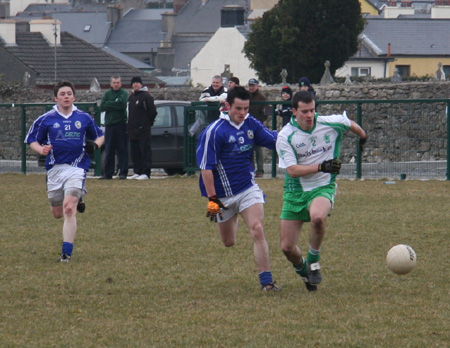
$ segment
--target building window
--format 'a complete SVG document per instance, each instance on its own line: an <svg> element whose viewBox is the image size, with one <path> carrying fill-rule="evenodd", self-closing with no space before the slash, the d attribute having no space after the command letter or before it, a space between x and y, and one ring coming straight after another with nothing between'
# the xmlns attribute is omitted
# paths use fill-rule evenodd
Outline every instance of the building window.
<svg viewBox="0 0 450 348"><path fill-rule="evenodd" d="M448 79L450 76L450 65L443 65L443 70L445 74L446 79Z"/></svg>
<svg viewBox="0 0 450 348"><path fill-rule="evenodd" d="M91 25L85 25L84 30L84 32L89 32L91 29Z"/></svg>
<svg viewBox="0 0 450 348"><path fill-rule="evenodd" d="M396 65L396 69L397 68L400 75L400 76L405 77L409 77L410 75L410 65Z"/></svg>
<svg viewBox="0 0 450 348"><path fill-rule="evenodd" d="M351 76L354 77L360 77L371 76L371 68L369 67L352 67L351 70Z"/></svg>

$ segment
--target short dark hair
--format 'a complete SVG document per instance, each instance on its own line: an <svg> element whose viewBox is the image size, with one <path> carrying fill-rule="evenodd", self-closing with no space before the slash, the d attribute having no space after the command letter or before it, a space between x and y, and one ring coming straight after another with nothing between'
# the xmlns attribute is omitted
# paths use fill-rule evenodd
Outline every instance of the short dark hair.
<svg viewBox="0 0 450 348"><path fill-rule="evenodd" d="M236 87L232 89L228 92L226 101L230 104L230 107L233 104L236 98L243 100L250 100L250 94L244 87L240 86L236 86Z"/></svg>
<svg viewBox="0 0 450 348"><path fill-rule="evenodd" d="M313 96L310 92L306 91L300 91L296 93L295 93L293 97L292 104L292 108L298 109L298 103L301 102L307 104L308 104L314 101L314 97Z"/></svg>
<svg viewBox="0 0 450 348"><path fill-rule="evenodd" d="M240 83L240 82L239 78L235 77L232 77L228 80L233 82L237 85L241 84Z"/></svg>
<svg viewBox="0 0 450 348"><path fill-rule="evenodd" d="M56 84L55 85L53 90L55 98L58 94L59 90L63 87L70 87L72 90L74 97L75 95L75 88L73 84L69 81L61 81Z"/></svg>

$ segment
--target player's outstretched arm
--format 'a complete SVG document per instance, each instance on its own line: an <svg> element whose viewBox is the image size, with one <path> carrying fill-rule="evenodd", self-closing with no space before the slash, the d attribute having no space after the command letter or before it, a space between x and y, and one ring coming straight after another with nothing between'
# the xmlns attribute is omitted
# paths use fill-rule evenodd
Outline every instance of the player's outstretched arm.
<svg viewBox="0 0 450 348"><path fill-rule="evenodd" d="M351 122L350 131L351 131L358 136L359 136L359 143L360 151L362 152L367 141L367 132L355 122L351 120Z"/></svg>

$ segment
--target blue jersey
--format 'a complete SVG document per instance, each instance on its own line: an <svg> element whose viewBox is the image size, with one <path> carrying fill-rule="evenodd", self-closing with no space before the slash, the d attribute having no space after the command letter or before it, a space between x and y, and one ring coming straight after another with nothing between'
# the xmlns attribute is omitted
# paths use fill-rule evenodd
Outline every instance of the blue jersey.
<svg viewBox="0 0 450 348"><path fill-rule="evenodd" d="M238 194L255 184L254 177L254 168L252 159L255 145L266 147L274 150L277 136L277 132L268 130L262 123L252 116L248 114L243 122L238 125L231 121L227 113L222 113L219 119L208 126L199 136L196 155L199 168L206 170L212 170L214 178L214 183L217 197L226 197ZM207 195L201 175L200 178L200 189L203 197Z"/></svg>
<svg viewBox="0 0 450 348"><path fill-rule="evenodd" d="M46 169L49 170L56 164L67 164L88 170L90 166L90 157L85 151L84 147L86 138L94 140L103 135L102 131L88 113L84 112L73 106L71 114L65 115L59 113L56 104L52 110L44 114L34 121L25 139L25 143L30 144L37 141L40 145L53 145L51 151L46 158Z"/></svg>

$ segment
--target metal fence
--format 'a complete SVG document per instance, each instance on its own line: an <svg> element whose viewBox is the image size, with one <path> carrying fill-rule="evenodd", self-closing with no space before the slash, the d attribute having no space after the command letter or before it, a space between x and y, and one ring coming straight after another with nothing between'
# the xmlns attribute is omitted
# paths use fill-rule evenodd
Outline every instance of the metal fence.
<svg viewBox="0 0 450 348"><path fill-rule="evenodd" d="M408 100L365 100L343 101L319 101L319 114L326 115L345 112L366 130L370 136L362 154L359 150L357 137L350 133L344 138L341 149L341 159L343 163L340 176L345 178L392 179L427 179L450 180L450 163L448 159L450 155L450 99L412 99ZM38 156L23 141L30 126L35 119L51 108L54 104L0 104L0 172L45 172L44 168L38 166ZM200 122L198 130L191 134L191 128L198 118L198 110L208 115L208 111L217 111L218 106L196 102L185 108L184 137L184 169L188 172L198 171L195 154L198 135L207 125L207 121ZM266 124L273 129L281 129L281 118L276 116L276 108L285 102L277 101L253 102L265 105L269 118ZM266 172L274 177L284 173L277 166L277 158L275 150L267 153ZM76 103L77 107L91 114L98 123L100 118L99 109L96 103ZM95 154L91 171L93 175L100 175L100 152Z"/></svg>
<svg viewBox="0 0 450 348"><path fill-rule="evenodd" d="M343 163L340 176L345 178L390 179L434 179L449 180L450 164L447 160L450 155L450 132L449 113L450 99L413 99L409 100L365 100L343 101L318 101L318 114L325 115L347 112L348 116L363 127L370 136L362 154L359 149L357 137L351 133L344 137L341 149L341 159ZM192 172L198 171L195 156L195 151L198 133L193 136L189 135L189 126L195 122L195 110L217 110L217 106L195 103L185 109L185 122L184 161L185 170ZM271 125L271 129L281 129L281 118L276 116L276 108L281 104L286 104L290 102L270 101L253 103L266 105L271 116L266 124ZM276 152L272 150L270 164L265 165L273 177L285 173L277 167L277 159Z"/></svg>

